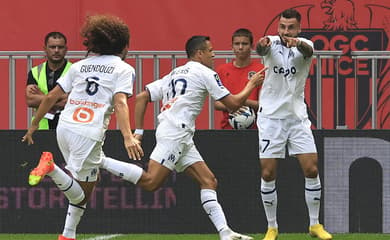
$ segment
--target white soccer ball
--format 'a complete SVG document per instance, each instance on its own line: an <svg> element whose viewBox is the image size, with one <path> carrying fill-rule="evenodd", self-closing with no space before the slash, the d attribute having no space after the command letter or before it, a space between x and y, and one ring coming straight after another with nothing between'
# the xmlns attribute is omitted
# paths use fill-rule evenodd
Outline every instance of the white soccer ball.
<svg viewBox="0 0 390 240"><path fill-rule="evenodd" d="M229 113L229 122L233 129L248 129L252 127L255 122L256 118L256 114L254 110L247 106L245 106L241 108L240 112L238 111L234 113Z"/></svg>

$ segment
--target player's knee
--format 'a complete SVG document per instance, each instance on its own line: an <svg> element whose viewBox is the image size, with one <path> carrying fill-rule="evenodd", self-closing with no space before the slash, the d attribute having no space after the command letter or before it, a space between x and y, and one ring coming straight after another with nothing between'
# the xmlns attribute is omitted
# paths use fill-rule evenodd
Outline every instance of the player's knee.
<svg viewBox="0 0 390 240"><path fill-rule="evenodd" d="M262 179L263 179L268 182L271 181L275 180L276 176L276 172L273 170L267 169L263 169L261 173Z"/></svg>
<svg viewBox="0 0 390 240"><path fill-rule="evenodd" d="M153 178L151 177L147 177L143 179L139 183L139 184L144 190L152 192L155 191L161 187L162 183L162 182L157 181Z"/></svg>
<svg viewBox="0 0 390 240"><path fill-rule="evenodd" d="M207 178L202 181L200 185L202 186L199 186L203 189L215 189L213 190L217 189L218 182L216 178L214 177L209 177L211 178Z"/></svg>
<svg viewBox="0 0 390 240"><path fill-rule="evenodd" d="M304 170L304 176L308 178L313 178L317 177L318 173L318 168L315 166L313 166Z"/></svg>
<svg viewBox="0 0 390 240"><path fill-rule="evenodd" d="M158 183L151 182L151 183L145 186L144 189L145 190L150 192L154 192L155 191L161 187L161 184L156 184Z"/></svg>

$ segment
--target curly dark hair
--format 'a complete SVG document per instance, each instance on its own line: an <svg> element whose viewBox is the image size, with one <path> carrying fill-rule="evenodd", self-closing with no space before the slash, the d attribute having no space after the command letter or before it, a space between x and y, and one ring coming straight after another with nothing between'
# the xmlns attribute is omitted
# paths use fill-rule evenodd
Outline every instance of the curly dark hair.
<svg viewBox="0 0 390 240"><path fill-rule="evenodd" d="M84 25L81 30L81 34L85 39L82 44L87 47L87 51L103 55L114 55L122 53L123 49L127 47L129 44L130 35L128 27L121 19L115 16L107 15L96 15L92 16L88 16Z"/></svg>

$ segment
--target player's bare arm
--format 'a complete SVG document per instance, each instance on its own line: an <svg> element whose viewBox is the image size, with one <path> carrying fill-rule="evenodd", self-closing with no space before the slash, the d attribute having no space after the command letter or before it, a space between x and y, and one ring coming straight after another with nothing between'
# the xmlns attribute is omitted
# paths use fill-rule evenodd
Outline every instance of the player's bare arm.
<svg viewBox="0 0 390 240"><path fill-rule="evenodd" d="M287 47L291 48L292 47L297 47L298 50L306 57L311 57L313 54L313 48L309 45L303 41L298 38L296 38L284 36L283 38L286 43Z"/></svg>
<svg viewBox="0 0 390 240"><path fill-rule="evenodd" d="M263 83L265 77L264 73L267 69L267 67L264 67L264 68L253 75L252 75L244 89L239 93L234 95L229 95L225 97L220 100L227 108L230 112L236 112L245 102L253 89L259 86Z"/></svg>
<svg viewBox="0 0 390 240"><path fill-rule="evenodd" d="M256 112L258 109L258 105L259 107L258 101L255 100L247 99L244 104L244 106L247 106L254 109ZM220 101L215 101L214 106L215 109L221 111L229 112L228 108Z"/></svg>
<svg viewBox="0 0 390 240"><path fill-rule="evenodd" d="M269 67L264 67L264 68L252 75L249 80L247 84L248 87L248 84L252 91L254 87L255 88L258 87L262 85L265 77L265 72L268 68Z"/></svg>
<svg viewBox="0 0 390 240"><path fill-rule="evenodd" d="M23 137L22 140L24 143L26 140L29 145L34 143L33 139L32 138L33 133L38 129L39 123L40 121L44 116L54 105L58 100L64 93L64 92L61 87L57 86L55 88L46 95L44 97L38 109L35 114L35 116L27 132Z"/></svg>
<svg viewBox="0 0 390 240"><path fill-rule="evenodd" d="M57 110L63 110L67 101L68 95L69 94L63 94L55 104L56 105L54 105L52 110L56 111Z"/></svg>
<svg viewBox="0 0 390 240"><path fill-rule="evenodd" d="M117 93L114 97L114 107L117 118L117 121L124 140L124 144L130 158L134 160L140 160L144 153L141 147L139 140L134 137L131 131L129 116L129 112L127 102L127 98L126 94L122 93Z"/></svg>
<svg viewBox="0 0 390 240"><path fill-rule="evenodd" d="M219 111L223 111L228 112L228 110L226 106L221 102L219 101L215 101L214 104L214 108Z"/></svg>
<svg viewBox="0 0 390 240"><path fill-rule="evenodd" d="M144 91L140 93L136 96L135 107L134 111L135 113L135 125L136 129L143 129L144 127L144 117L148 104L150 101L150 95L149 91L145 90ZM137 139L142 140L142 134L137 134L135 133L134 135Z"/></svg>
<svg viewBox="0 0 390 240"><path fill-rule="evenodd" d="M256 111L257 111L259 106L259 102L257 100L247 99L244 104L246 106L248 106Z"/></svg>
<svg viewBox="0 0 390 240"><path fill-rule="evenodd" d="M314 52L312 47L303 41L299 41L299 45L298 43L297 48L305 57L309 57L313 56L313 52Z"/></svg>
<svg viewBox="0 0 390 240"><path fill-rule="evenodd" d="M264 37L260 38L256 46L256 52L261 56L263 56L267 54L270 48L271 44L271 42L269 38L267 37Z"/></svg>

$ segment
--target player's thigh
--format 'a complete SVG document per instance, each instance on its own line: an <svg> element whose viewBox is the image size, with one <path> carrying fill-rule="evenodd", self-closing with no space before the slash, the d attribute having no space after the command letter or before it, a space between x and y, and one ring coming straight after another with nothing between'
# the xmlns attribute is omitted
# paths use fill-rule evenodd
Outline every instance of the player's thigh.
<svg viewBox="0 0 390 240"><path fill-rule="evenodd" d="M155 134L157 143L151 155L150 159L159 163L172 171L175 170L178 172L182 172L189 166L199 161L204 161L195 146L192 138L192 134L188 134L184 132L182 132L175 135L165 136Z"/></svg>
<svg viewBox="0 0 390 240"><path fill-rule="evenodd" d="M157 142L155 147L152 152L150 157L151 161L154 161L167 168L172 171L176 168L176 166L181 158L185 153L184 152L185 145L180 140L165 138L160 138L160 137L156 139Z"/></svg>
<svg viewBox="0 0 390 240"><path fill-rule="evenodd" d="M67 160L69 157L70 152L67 135L68 130L59 126L58 126L56 130L56 134L57 142L59 148L64 158L65 162L67 162Z"/></svg>
<svg viewBox="0 0 390 240"><path fill-rule="evenodd" d="M311 124L310 120L306 119L304 120L289 120L290 122L288 145L288 148L289 154L295 156L299 154L313 153L317 153L317 151L314 139L311 128Z"/></svg>
<svg viewBox="0 0 390 240"><path fill-rule="evenodd" d="M177 172L181 172L185 171L188 167L193 165L198 162L204 162L203 158L202 157L194 144L192 140L191 141L186 143L182 149L182 153L183 153L181 157L177 163L175 167L175 169Z"/></svg>
<svg viewBox="0 0 390 240"><path fill-rule="evenodd" d="M188 175L198 183L201 189L213 189L215 190L217 186L217 182L215 176L204 161L200 161L191 165L185 169L185 173Z"/></svg>
<svg viewBox="0 0 390 240"><path fill-rule="evenodd" d="M143 173L137 184L141 186L142 187L153 190L161 186L172 171L158 162L153 160L149 160L147 171Z"/></svg>
<svg viewBox="0 0 390 240"><path fill-rule="evenodd" d="M79 181L86 182L93 182L97 181L98 176L99 172L99 168L103 154L102 147L102 143L80 135L74 133L70 131L63 131L64 129L57 131L58 135L57 138L60 143L60 149L63 153L66 163L66 169L68 169L74 178Z"/></svg>
<svg viewBox="0 0 390 240"><path fill-rule="evenodd" d="M285 150L288 136L285 124L285 120L281 119L272 119L261 117L259 117L258 122L258 128L259 150L259 159L266 158L285 158Z"/></svg>

